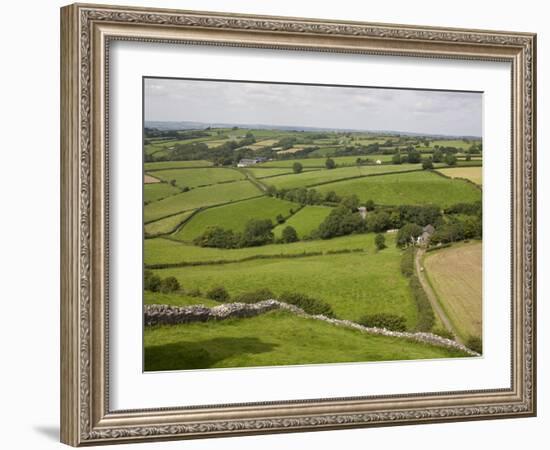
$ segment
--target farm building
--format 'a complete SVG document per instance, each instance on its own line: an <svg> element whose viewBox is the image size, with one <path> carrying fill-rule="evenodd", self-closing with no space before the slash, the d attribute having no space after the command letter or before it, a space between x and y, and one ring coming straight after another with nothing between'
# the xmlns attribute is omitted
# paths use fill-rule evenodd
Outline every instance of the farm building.
<svg viewBox="0 0 550 450"><path fill-rule="evenodd" d="M363 220L365 220L367 215L367 211L366 207L362 206L357 208L359 209L358 210L360 215Z"/></svg>
<svg viewBox="0 0 550 450"><path fill-rule="evenodd" d="M422 233L417 239L417 245L421 245L425 246L428 244L431 237L435 230L435 229L430 223L423 228L423 232Z"/></svg>
<svg viewBox="0 0 550 450"><path fill-rule="evenodd" d="M266 161L266 158L260 157L256 158L250 159L242 159L238 162L237 167L246 167L254 165Z"/></svg>

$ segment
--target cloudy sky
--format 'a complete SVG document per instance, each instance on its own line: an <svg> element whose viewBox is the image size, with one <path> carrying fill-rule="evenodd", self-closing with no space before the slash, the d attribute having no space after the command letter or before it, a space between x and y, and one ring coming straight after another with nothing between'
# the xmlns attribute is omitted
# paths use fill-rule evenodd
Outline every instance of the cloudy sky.
<svg viewBox="0 0 550 450"><path fill-rule="evenodd" d="M386 130L435 134L482 136L482 94L476 93L393 89L292 85L214 81L146 78L145 83L145 121L192 121L209 123L252 124L371 130Z"/></svg>

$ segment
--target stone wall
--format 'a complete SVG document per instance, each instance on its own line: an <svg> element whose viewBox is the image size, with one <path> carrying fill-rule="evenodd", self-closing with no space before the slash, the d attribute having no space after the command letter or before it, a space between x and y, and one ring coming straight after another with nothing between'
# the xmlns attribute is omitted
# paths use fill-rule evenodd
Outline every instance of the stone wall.
<svg viewBox="0 0 550 450"><path fill-rule="evenodd" d="M370 334L401 338L427 344L456 349L463 351L472 356L481 356L458 342L431 333L421 332L406 332L392 331L387 329L374 327L367 327L351 321L331 318L321 315L311 315L296 306L275 300L266 300L251 304L243 303L228 303L210 308L202 305L193 305L180 307L167 305L144 305L144 321L146 326L157 325L170 325L199 322L205 322L211 320L223 320L231 318L243 318L256 316L277 309L282 309L303 317L319 320L338 326L355 329Z"/></svg>

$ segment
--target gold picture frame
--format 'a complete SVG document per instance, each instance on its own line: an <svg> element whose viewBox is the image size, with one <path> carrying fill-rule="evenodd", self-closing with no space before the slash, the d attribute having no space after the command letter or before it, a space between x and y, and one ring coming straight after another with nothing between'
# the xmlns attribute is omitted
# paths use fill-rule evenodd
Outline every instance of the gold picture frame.
<svg viewBox="0 0 550 450"><path fill-rule="evenodd" d="M536 157L536 35L529 33L442 28L219 13L75 4L61 8L61 386L61 441L74 446L145 441L288 432L532 416L536 415ZM298 50L510 62L512 69L512 185L512 303L511 385L509 389L438 393L415 393L387 396L227 405L191 409L175 408L152 410L112 411L109 406L108 363L108 253L108 112L107 108L109 45L116 40Z"/></svg>

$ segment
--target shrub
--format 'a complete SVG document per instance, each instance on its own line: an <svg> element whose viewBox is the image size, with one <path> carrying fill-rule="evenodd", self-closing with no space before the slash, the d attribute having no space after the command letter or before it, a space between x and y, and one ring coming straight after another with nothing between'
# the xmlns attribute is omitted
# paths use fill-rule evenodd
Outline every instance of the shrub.
<svg viewBox="0 0 550 450"><path fill-rule="evenodd" d="M160 289L161 282L161 278L150 270L146 270L144 273L144 289L153 292L158 292Z"/></svg>
<svg viewBox="0 0 550 450"><path fill-rule="evenodd" d="M226 289L222 286L218 286L209 290L206 294L207 298L220 302L225 302L229 300L230 296Z"/></svg>
<svg viewBox="0 0 550 450"><path fill-rule="evenodd" d="M359 321L359 325L360 324L367 327L372 327L383 328L394 331L406 331L406 319L402 316L392 314L382 313L377 314L363 316Z"/></svg>
<svg viewBox="0 0 550 450"><path fill-rule="evenodd" d="M472 350L480 354L482 354L482 341L480 337L476 336L471 336L467 339L466 344L466 346Z"/></svg>
<svg viewBox="0 0 550 450"><path fill-rule="evenodd" d="M435 322L435 316L430 302L417 277L414 274L410 279L409 284L417 307L418 315L418 319L416 329L418 331L428 332L431 331Z"/></svg>
<svg viewBox="0 0 550 450"><path fill-rule="evenodd" d="M336 165L335 161L331 158L327 158L327 160L325 162L325 167L328 169L333 169L337 166Z"/></svg>
<svg viewBox="0 0 550 450"><path fill-rule="evenodd" d="M168 293L172 292L177 291L180 289L180 285L178 280L173 276L169 276L161 281L160 286L160 291L163 293Z"/></svg>
<svg viewBox="0 0 550 450"><path fill-rule="evenodd" d="M297 162L296 161L293 165L293 172L296 173L301 173L303 169L303 167L301 163Z"/></svg>
<svg viewBox="0 0 550 450"><path fill-rule="evenodd" d="M404 252L401 258L400 267L402 274L407 277L411 277L414 273L414 247L408 247Z"/></svg>
<svg viewBox="0 0 550 450"><path fill-rule="evenodd" d="M454 334L446 329L437 327L439 328L432 329L432 333L438 336L452 340L456 339L455 338Z"/></svg>
<svg viewBox="0 0 550 450"><path fill-rule="evenodd" d="M285 219L283 215L282 214L278 214L276 218L277 223L281 224L285 222Z"/></svg>
<svg viewBox="0 0 550 450"><path fill-rule="evenodd" d="M373 200L371 199L369 199L365 204L365 206L367 211L373 211L375 208L375 204Z"/></svg>
<svg viewBox="0 0 550 450"><path fill-rule="evenodd" d="M260 289L240 294L233 298L233 302L248 303L255 303L261 301L273 299L275 298L274 294L267 288Z"/></svg>
<svg viewBox="0 0 550 450"><path fill-rule="evenodd" d="M433 169L433 163L431 159L425 159L424 161L423 159L422 166L423 170Z"/></svg>
<svg viewBox="0 0 550 450"><path fill-rule="evenodd" d="M375 244L378 250L381 250L385 248L386 247L385 242L385 237L383 234L379 233L375 236Z"/></svg>
<svg viewBox="0 0 550 450"><path fill-rule="evenodd" d="M298 241L298 236L296 230L291 226L287 226L283 229L282 236L282 241L285 243L290 243Z"/></svg>
<svg viewBox="0 0 550 450"><path fill-rule="evenodd" d="M290 292L285 292L279 296L279 300L286 303L294 305L304 310L306 313L314 315L323 315L329 317L334 317L334 313L330 305L322 301L305 295L300 293Z"/></svg>
<svg viewBox="0 0 550 450"><path fill-rule="evenodd" d="M194 288L185 293L188 295L192 297L202 297L202 293L199 288Z"/></svg>

